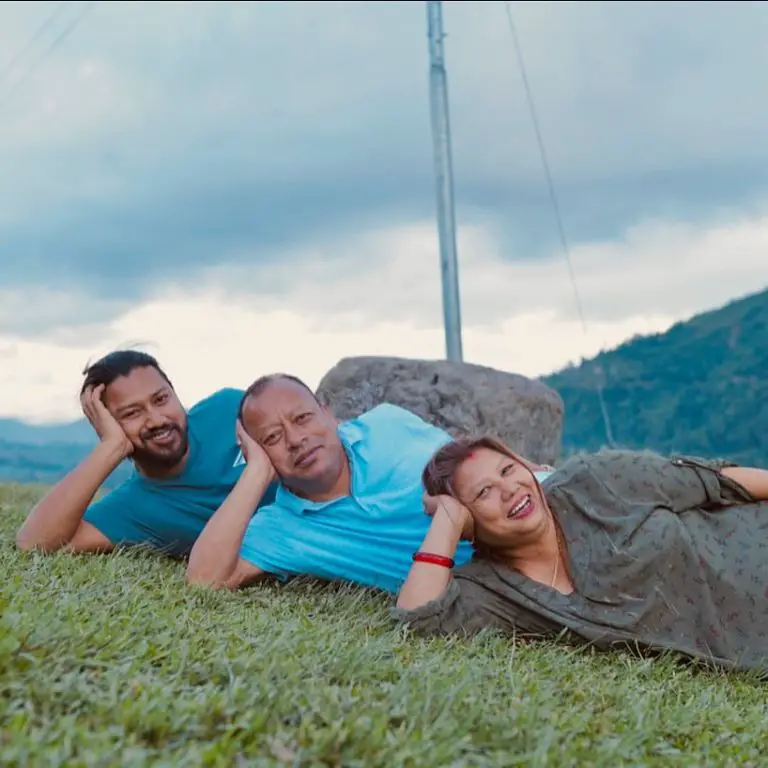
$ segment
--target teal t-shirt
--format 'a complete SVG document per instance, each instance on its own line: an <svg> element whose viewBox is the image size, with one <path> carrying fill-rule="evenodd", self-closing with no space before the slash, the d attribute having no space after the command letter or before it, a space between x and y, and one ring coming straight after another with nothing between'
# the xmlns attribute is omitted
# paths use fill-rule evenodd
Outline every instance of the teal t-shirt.
<svg viewBox="0 0 768 768"><path fill-rule="evenodd" d="M189 456L183 472L177 477L159 480L149 479L135 471L126 482L90 506L83 518L95 527L115 545L147 545L179 557L188 554L197 538L210 518L226 498L239 478L245 464L235 438L235 427L242 391L228 388L220 390L192 407L188 412ZM276 495L274 484L267 491L259 507L271 503Z"/></svg>

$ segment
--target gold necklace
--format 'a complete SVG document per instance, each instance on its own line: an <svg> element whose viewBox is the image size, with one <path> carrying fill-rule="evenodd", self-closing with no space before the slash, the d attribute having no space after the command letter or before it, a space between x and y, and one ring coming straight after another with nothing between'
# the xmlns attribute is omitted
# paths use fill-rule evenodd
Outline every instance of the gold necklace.
<svg viewBox="0 0 768 768"><path fill-rule="evenodd" d="M561 557L563 543L561 540L562 533L560 527L554 519L552 521L555 526L556 544L556 561L551 583L549 587L554 588L557 579Z"/></svg>
<svg viewBox="0 0 768 768"><path fill-rule="evenodd" d="M559 569L560 557L559 547L558 549L555 566L550 588L554 588L558 573Z"/></svg>
<svg viewBox="0 0 768 768"><path fill-rule="evenodd" d="M562 549L561 548L561 533L559 527L555 521L556 547L556 561L551 583L549 587L554 588L558 575Z"/></svg>

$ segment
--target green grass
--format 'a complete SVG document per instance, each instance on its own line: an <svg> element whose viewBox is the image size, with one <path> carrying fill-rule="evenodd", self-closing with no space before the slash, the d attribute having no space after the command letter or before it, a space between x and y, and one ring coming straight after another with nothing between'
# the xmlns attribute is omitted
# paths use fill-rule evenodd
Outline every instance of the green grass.
<svg viewBox="0 0 768 768"><path fill-rule="evenodd" d="M438 766L585 765L596 766L757 765L768 741L768 706L764 686L744 676L693 670L669 658L654 661L487 636L473 641L413 638L390 623L386 599L354 589L305 584L260 588L233 594L191 590L183 584L183 566L158 557L139 553L90 558L44 557L16 552L13 533L39 492L32 488L0 485L0 764L34 766L180 765L185 766Z"/></svg>

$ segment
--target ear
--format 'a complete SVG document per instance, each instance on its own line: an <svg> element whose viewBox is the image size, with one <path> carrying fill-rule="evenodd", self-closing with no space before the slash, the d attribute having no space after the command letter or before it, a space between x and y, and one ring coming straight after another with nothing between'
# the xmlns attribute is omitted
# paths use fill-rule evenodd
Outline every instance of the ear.
<svg viewBox="0 0 768 768"><path fill-rule="evenodd" d="M335 425L342 423L342 420L336 418L329 406L321 403L320 408L321 412L326 419L331 423Z"/></svg>

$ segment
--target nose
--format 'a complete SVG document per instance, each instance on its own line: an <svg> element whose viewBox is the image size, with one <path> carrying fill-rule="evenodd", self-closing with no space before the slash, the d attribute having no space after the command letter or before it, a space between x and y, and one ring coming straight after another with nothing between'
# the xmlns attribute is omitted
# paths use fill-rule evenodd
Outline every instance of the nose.
<svg viewBox="0 0 768 768"><path fill-rule="evenodd" d="M295 450L299 448L303 441L301 433L292 425L286 425L285 430L285 439L289 450Z"/></svg>
<svg viewBox="0 0 768 768"><path fill-rule="evenodd" d="M162 412L156 408L151 407L147 409L146 423L146 427L151 429L163 426L167 421L167 420Z"/></svg>

